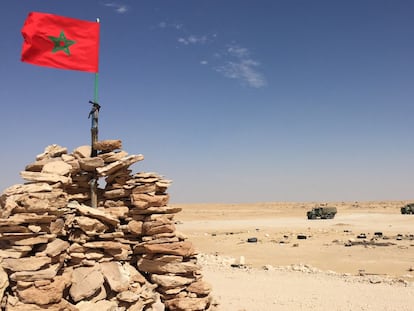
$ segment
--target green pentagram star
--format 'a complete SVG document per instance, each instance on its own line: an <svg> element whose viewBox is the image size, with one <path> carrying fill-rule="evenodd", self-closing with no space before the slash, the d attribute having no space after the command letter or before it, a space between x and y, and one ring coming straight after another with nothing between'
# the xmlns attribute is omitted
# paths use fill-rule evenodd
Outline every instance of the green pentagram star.
<svg viewBox="0 0 414 311"><path fill-rule="evenodd" d="M63 29L58 37L48 36L49 39L54 42L54 47L52 51L52 53L55 53L59 51L63 51L64 52L68 55L70 55L70 52L69 47L75 43L75 41L67 39L65 35Z"/></svg>

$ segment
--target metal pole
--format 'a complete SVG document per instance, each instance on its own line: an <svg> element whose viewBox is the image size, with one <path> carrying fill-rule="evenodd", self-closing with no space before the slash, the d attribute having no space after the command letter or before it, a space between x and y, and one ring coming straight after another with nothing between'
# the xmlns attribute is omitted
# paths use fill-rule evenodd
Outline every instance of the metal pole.
<svg viewBox="0 0 414 311"><path fill-rule="evenodd" d="M92 109L89 114L89 117L92 117L91 124L91 157L96 157L97 155L97 151L94 146L95 146L95 144L98 140L98 121L100 106L98 103L90 101L92 105ZM96 208L97 206L97 177L96 172L90 181L91 197L91 207Z"/></svg>

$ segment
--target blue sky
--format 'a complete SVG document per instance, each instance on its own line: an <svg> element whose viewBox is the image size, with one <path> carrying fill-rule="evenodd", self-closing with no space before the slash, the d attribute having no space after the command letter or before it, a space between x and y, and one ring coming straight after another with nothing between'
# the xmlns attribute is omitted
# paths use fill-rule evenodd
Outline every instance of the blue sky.
<svg viewBox="0 0 414 311"><path fill-rule="evenodd" d="M93 99L94 74L84 72L46 68L20 62L22 39L20 30L29 11L44 12L92 21L99 17L101 22L99 90L100 114L99 139L121 139L125 150L132 154L144 154L145 160L131 167L136 171L155 171L174 181L169 191L172 203L215 202L324 201L403 200L414 199L414 118L414 1L355 0L339 1L284 0L136 1L55 1L47 0L13 1L1 2L0 25L2 39L0 43L0 93L2 141L0 189L22 182L18 173L50 144L58 144L71 150L90 143L89 100Z"/></svg>

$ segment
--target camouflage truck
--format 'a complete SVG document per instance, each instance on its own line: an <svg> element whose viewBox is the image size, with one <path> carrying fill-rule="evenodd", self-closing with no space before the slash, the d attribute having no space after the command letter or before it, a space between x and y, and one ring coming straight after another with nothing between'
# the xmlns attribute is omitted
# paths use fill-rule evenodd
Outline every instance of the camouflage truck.
<svg viewBox="0 0 414 311"><path fill-rule="evenodd" d="M337 212L337 211L336 207L328 207L324 206L326 207L316 207L311 210L307 212L307 218L310 219L318 219L316 218L325 219L330 219L334 218Z"/></svg>
<svg viewBox="0 0 414 311"><path fill-rule="evenodd" d="M401 208L401 214L414 214L414 203L410 203L408 204L407 204L402 207Z"/></svg>

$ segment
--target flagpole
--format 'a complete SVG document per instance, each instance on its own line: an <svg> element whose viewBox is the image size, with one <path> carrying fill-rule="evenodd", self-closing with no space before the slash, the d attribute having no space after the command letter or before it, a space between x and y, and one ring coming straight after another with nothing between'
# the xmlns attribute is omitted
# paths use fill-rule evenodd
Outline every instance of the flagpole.
<svg viewBox="0 0 414 311"><path fill-rule="evenodd" d="M97 157L97 151L95 148L95 144L98 140L98 119L100 107L98 103L98 73L96 71L94 81L94 98L93 102L89 101L92 105L92 109L89 115L90 117L92 114L91 135L91 157ZM90 182L91 200L91 208L97 208L97 204L98 200L97 195L98 177L96 171ZM101 21L97 17L96 22L98 23Z"/></svg>
<svg viewBox="0 0 414 311"><path fill-rule="evenodd" d="M94 86L94 98L93 102L89 102L93 105L92 109L91 114L93 114L92 120L91 133L91 157L96 157L97 155L97 150L95 150L95 144L98 140L98 118L99 114L100 106L98 103L98 73L95 73Z"/></svg>

